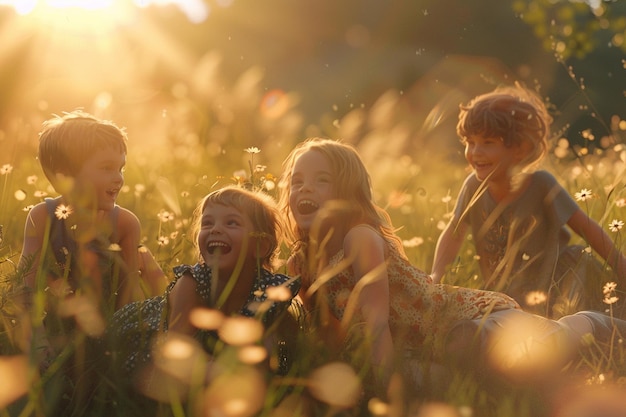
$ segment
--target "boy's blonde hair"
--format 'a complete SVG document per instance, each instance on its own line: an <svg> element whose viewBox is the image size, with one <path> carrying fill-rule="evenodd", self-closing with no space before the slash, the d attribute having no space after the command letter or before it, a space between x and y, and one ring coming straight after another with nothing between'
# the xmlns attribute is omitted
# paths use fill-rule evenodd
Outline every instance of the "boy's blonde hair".
<svg viewBox="0 0 626 417"><path fill-rule="evenodd" d="M196 207L193 214L193 229L194 243L199 253L198 238L201 227L203 212L208 204L217 204L235 208L250 219L253 225L256 237L263 239L269 244L269 250L261 260L264 267L271 270L273 259L277 253L278 245L278 237L283 233L283 229L276 202L271 196L261 191L252 191L234 185L221 188L206 195Z"/></svg>
<svg viewBox="0 0 626 417"><path fill-rule="evenodd" d="M290 236L286 239L296 241L306 239L305 233L299 229L289 208L289 191L292 171L298 157L304 153L311 150L319 152L325 156L329 162L331 173L334 179L333 186L336 199L346 201L354 215L349 216L357 222L364 221L379 230L382 235L396 246L400 253L404 253L400 239L396 236L388 214L373 201L371 179L367 170L360 156L353 146L335 140L320 138L309 138L297 145L288 156L283 164L283 172L280 184L281 195L279 201L279 207L288 223Z"/></svg>
<svg viewBox="0 0 626 417"><path fill-rule="evenodd" d="M85 161L96 151L110 147L118 148L121 153L127 153L127 136L124 130L109 121L101 120L83 111L77 110L48 120L43 124L43 128L39 135L39 148L38 157L44 173L54 187L56 180L56 174L63 174L74 178L82 168Z"/></svg>
<svg viewBox="0 0 626 417"><path fill-rule="evenodd" d="M547 152L550 127L552 120L543 102L536 94L517 84L514 86L500 87L491 92L476 97L467 104L460 106L459 120L457 126L457 133L464 144L468 137L473 135L492 138L501 138L506 147L521 146L527 150L527 156L521 161L520 168L524 170L531 167L539 162Z"/></svg>

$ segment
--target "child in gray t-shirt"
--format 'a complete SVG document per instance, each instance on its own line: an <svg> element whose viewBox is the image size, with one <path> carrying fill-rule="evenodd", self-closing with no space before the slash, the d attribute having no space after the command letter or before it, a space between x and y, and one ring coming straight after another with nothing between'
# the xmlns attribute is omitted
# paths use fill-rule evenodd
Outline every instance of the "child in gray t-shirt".
<svg viewBox="0 0 626 417"><path fill-rule="evenodd" d="M570 234L568 227L586 240L590 247L611 266L620 279L626 275L626 259L615 246L606 232L584 212L550 173L533 169L546 153L551 118L543 102L533 93L517 85L513 87L501 87L489 93L475 97L467 106L461 106L457 131L465 147L465 156L473 171L466 179L460 192L452 218L440 236L435 253L432 275L435 282L440 282L459 251L467 233L471 231L485 288L504 292L516 299L524 309L547 316L558 317L583 309L598 308L602 305L602 265L582 246L569 246Z"/></svg>

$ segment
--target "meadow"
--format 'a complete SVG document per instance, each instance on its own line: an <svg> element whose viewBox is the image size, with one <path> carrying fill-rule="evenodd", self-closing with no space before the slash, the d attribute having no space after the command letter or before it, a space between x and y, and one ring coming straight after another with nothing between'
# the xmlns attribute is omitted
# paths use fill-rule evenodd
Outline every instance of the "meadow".
<svg viewBox="0 0 626 417"><path fill-rule="evenodd" d="M351 109L305 126L298 108L298 94L286 91L266 91L262 86L262 73L254 67L242 73L230 89L216 88L218 74L208 75L207 68L215 68L215 57L209 55L199 62L193 75L175 85L160 105L122 115L116 100L103 91L86 110L102 117L122 120L129 132L129 151L124 187L117 203L134 211L142 222L144 244L150 248L165 272L177 264L194 262L194 251L189 232L191 213L197 202L210 190L225 184L250 182L276 196L282 160L297 142L314 135L341 139L357 146L370 170L377 202L389 210L412 262L426 271L430 269L436 241L454 206L455 195L468 172L453 128L459 103L468 100L474 92L449 86L418 85L414 91L387 90L370 108L355 102ZM117 392L116 401L73 415L276 416L434 416L484 417L591 416L604 406L608 412L624 411L622 402L626 381L626 351L619 346L607 356L592 351L548 392L531 385L518 385L476 374L454 373L442 380L423 363L414 364L422 382L411 386L393 379L388 398L362 402L362 389L367 392L366 370L361 367L362 347L351 345L349 355L333 352L313 330L300 335L301 351L289 376L265 380L251 367L218 381L210 388L188 387L194 396L213 404L198 411L196 402L170 401L146 415L127 392ZM16 267L21 247L23 226L29 207L54 194L37 163L37 134L42 122L50 116L45 107L13 120L0 133L0 217L1 233L0 245L2 336L4 356L0 357L0 416L45 416L45 401L54 391L54 376L38 376L23 340L31 318L19 309L20 277ZM624 188L626 120L614 115L600 129L569 132L566 122L555 132L543 168L550 169L590 215L611 233L619 247L623 247L625 194ZM473 246L467 241L447 282L468 287L481 287ZM606 306L609 310L624 303L622 283L618 283L615 300ZM483 89L495 86L479 72L475 74ZM223 355L230 361L238 362L226 348ZM579 110L593 113L592 102ZM115 390L115 379L102 381ZM554 108L555 120L559 120L559 108ZM433 93L425 100L423 90Z"/></svg>

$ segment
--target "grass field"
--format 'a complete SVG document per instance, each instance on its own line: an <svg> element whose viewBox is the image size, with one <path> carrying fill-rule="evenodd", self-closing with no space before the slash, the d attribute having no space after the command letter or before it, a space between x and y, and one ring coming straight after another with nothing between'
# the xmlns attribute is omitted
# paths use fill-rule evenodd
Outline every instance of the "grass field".
<svg viewBox="0 0 626 417"><path fill-rule="evenodd" d="M194 262L195 256L189 234L189 220L194 207L204 194L223 184L253 180L275 196L282 160L296 142L313 135L339 138L355 144L369 167L377 201L389 211L413 263L429 271L436 241L454 206L456 194L467 171L462 159L462 147L454 135L454 120L458 102L417 111L406 96L397 91L388 91L370 109L359 106L333 120L322 120L314 126L303 126L296 102L288 92L264 92L256 83L244 81L251 74L243 74L240 85L229 93L195 86L195 97L179 93L163 106L168 109L153 120L136 120L129 126L130 146L124 189L118 202L136 213L142 222L144 240L166 272L179 263ZM133 397L113 375L102 376L98 384L115 393L115 402L94 396L88 410L75 410L73 415L106 416L160 415L249 416L413 415L423 417L592 416L626 411L623 402L626 352L620 343L607 355L593 349L565 375L556 375L548 391L544 384L514 384L480 373L445 373L418 358L411 362L420 378L420 384L408 385L394 379L387 399L359 402L360 380L367 393L366 369L362 367L363 346L353 345L342 356L328 347L320 334L311 332L301 335L302 348L295 360L294 375L267 380L249 366L244 366L225 348L222 360L242 366L207 389L189 383L189 402L174 401L157 407ZM29 317L18 310L16 302L21 280L16 271L27 210L47 196L55 196L36 162L37 131L48 113L34 110L33 114L12 122L0 132L0 224L2 228L0 247L2 330L5 355L0 358L0 416L46 416L45 403L61 395L56 389L65 383L62 376L53 372L41 378L29 358L23 335L29 326ZM572 195L588 189L592 197L580 202L582 208L608 231L619 247L623 247L624 183L626 121L616 118L601 131L556 132L543 167L552 171ZM460 253L453 281L458 286L481 287L472 246L469 241ZM86 110L115 119L115 101L111 106ZM624 302L622 283L618 283L616 306ZM209 405L198 411L197 399L205 399ZM571 145L567 134L578 136L578 145ZM272 105L262 100L245 100L241 97L267 98ZM75 386L76 394L85 387ZM457 94L453 98L468 98Z"/></svg>

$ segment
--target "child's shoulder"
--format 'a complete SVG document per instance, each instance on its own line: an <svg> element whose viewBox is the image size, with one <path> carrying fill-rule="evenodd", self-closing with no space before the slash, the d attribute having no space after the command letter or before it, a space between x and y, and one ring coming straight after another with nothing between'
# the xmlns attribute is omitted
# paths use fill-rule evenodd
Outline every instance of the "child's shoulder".
<svg viewBox="0 0 626 417"><path fill-rule="evenodd" d="M120 206L116 205L113 210L110 214L112 218L117 220L118 227L139 227L140 222L137 216L130 210Z"/></svg>
<svg viewBox="0 0 626 417"><path fill-rule="evenodd" d="M537 170L530 174L531 183L533 188L537 188L541 187L550 190L554 190L556 186L558 188L562 188L554 175L548 171L544 170Z"/></svg>
<svg viewBox="0 0 626 417"><path fill-rule="evenodd" d="M60 200L57 196L57 198L48 198L32 207L29 212L28 215L30 219L41 219L55 216L55 211L59 204Z"/></svg>

